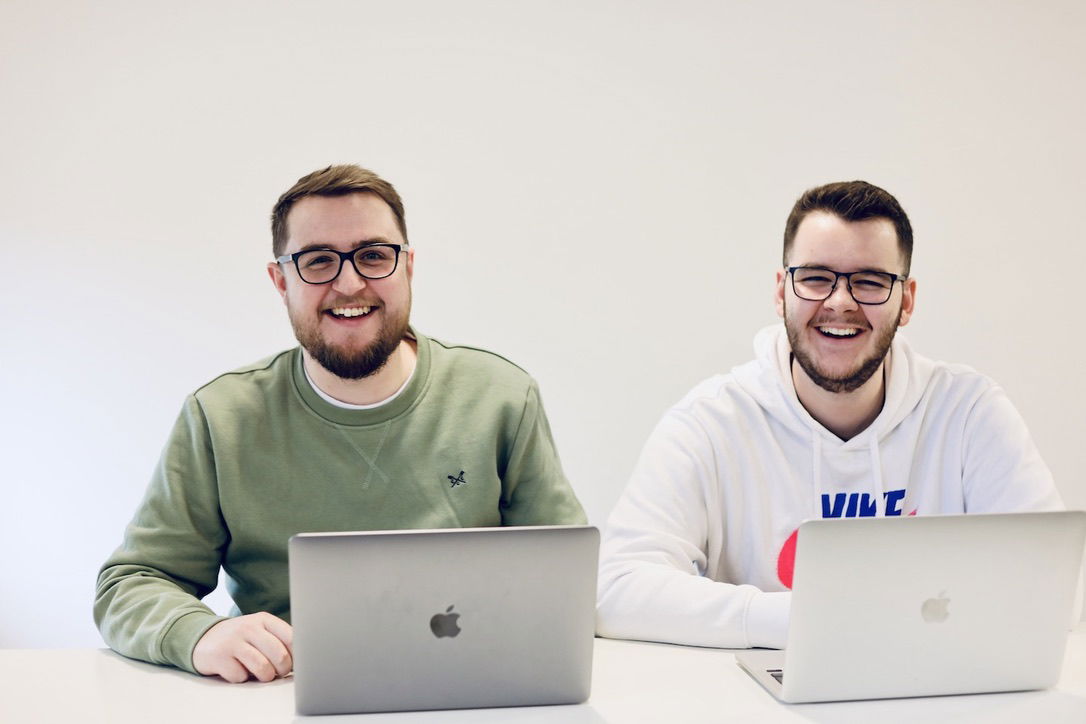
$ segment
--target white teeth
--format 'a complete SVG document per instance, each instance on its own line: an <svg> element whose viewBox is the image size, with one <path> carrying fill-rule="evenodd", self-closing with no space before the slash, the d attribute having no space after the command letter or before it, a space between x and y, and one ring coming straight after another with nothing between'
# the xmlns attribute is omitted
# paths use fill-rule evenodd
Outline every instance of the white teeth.
<svg viewBox="0 0 1086 724"><path fill-rule="evenodd" d="M366 307L352 308L335 308L331 309L332 314L336 316L352 318L353 317L363 316L367 314L373 309L370 305Z"/></svg>
<svg viewBox="0 0 1086 724"><path fill-rule="evenodd" d="M845 328L819 327L820 331L833 336L846 337L854 336L858 334L858 330L854 328Z"/></svg>

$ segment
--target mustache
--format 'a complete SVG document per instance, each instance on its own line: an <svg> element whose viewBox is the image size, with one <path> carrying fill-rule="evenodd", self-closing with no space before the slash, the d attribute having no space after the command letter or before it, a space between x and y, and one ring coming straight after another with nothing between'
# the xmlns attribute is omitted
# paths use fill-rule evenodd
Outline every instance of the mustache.
<svg viewBox="0 0 1086 724"><path fill-rule="evenodd" d="M865 329L871 329L871 326L865 317L861 317L856 318L844 316L839 316L835 317L821 317L813 319L810 323L811 326L833 326L836 324L845 324L858 327Z"/></svg>
<svg viewBox="0 0 1086 724"><path fill-rule="evenodd" d="M363 298L350 298L344 297L333 299L322 304L321 308L324 310L340 307L349 306L370 306L375 307L380 306L379 300L370 300Z"/></svg>

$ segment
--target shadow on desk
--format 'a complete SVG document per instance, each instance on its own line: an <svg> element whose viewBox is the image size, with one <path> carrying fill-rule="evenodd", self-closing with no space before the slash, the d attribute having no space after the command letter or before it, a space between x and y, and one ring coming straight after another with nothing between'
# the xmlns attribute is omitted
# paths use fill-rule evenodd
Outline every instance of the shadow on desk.
<svg viewBox="0 0 1086 724"><path fill-rule="evenodd" d="M179 687L178 693L182 699L170 705L172 715L191 724L217 721L226 713L233 712L231 721L290 721L296 724L380 724L384 722L440 721L454 723L543 722L568 722L572 724L604 724L608 721L598 714L589 703L582 705L376 713L352 715L329 715L309 717L294 714L293 677L289 676L268 682L250 681L233 685L217 677L202 677L170 667L151 664L127 658L109 650L102 650L96 667L104 669L103 686L115 688L120 680L131 681L135 676L145 691L155 691L158 700L173 686ZM134 721L143 705L130 699L122 704L114 703L108 714L110 722ZM147 720L164 721L157 712Z"/></svg>
<svg viewBox="0 0 1086 724"><path fill-rule="evenodd" d="M984 694L885 700L874 702L841 702L825 704L782 705L803 720L826 724L870 724L873 720L885 724L910 724L936 721L1051 724L1063 723L1078 724L1086 721L1086 699L1054 690L1030 692ZM872 705L879 706L878 717L873 719ZM933 705L938 707L938 714L933 717Z"/></svg>
<svg viewBox="0 0 1086 724"><path fill-rule="evenodd" d="M112 662L108 666L123 666L139 672L141 677L154 676L162 677L177 678L184 681L186 687L198 686L213 687L229 686L242 687L272 687L292 684L292 674L284 678L278 678L270 682L249 681L239 684L230 684L218 676L210 677L194 674L166 665L157 665L129 658L122 655L110 649L101 650L103 661Z"/></svg>

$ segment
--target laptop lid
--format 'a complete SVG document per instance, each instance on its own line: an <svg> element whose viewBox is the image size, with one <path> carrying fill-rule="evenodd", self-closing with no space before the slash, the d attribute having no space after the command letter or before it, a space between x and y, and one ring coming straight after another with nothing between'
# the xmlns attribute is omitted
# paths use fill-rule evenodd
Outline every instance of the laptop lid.
<svg viewBox="0 0 1086 724"><path fill-rule="evenodd" d="M1061 669L1086 538L1086 511L812 520L801 525L798 540L787 650L741 654L743 667L784 702L808 702L1042 689L1055 684ZM778 684L771 670L781 668L783 680Z"/></svg>
<svg viewBox="0 0 1086 724"><path fill-rule="evenodd" d="M290 539L289 554L296 706L298 714L318 714L579 703L588 698L590 687L599 532L591 526L557 526L298 534Z"/></svg>

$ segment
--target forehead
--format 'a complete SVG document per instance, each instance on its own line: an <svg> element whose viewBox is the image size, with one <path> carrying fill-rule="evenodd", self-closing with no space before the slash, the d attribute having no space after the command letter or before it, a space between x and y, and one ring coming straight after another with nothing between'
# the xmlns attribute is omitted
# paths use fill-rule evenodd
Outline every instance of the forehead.
<svg viewBox="0 0 1086 724"><path fill-rule="evenodd" d="M835 215L824 211L813 211L804 218L797 230L789 256L788 264L792 266L807 265L825 266L838 271L851 271L859 269L875 269L897 273L903 272L903 261L894 226L888 218L877 218L852 222L846 221Z"/></svg>
<svg viewBox="0 0 1086 724"><path fill-rule="evenodd" d="M348 249L363 241L382 240L394 243L404 243L392 208L376 194L363 192L336 196L307 196L296 202L288 214L286 222L287 232L286 250L290 252L311 244L326 244L334 248Z"/></svg>

